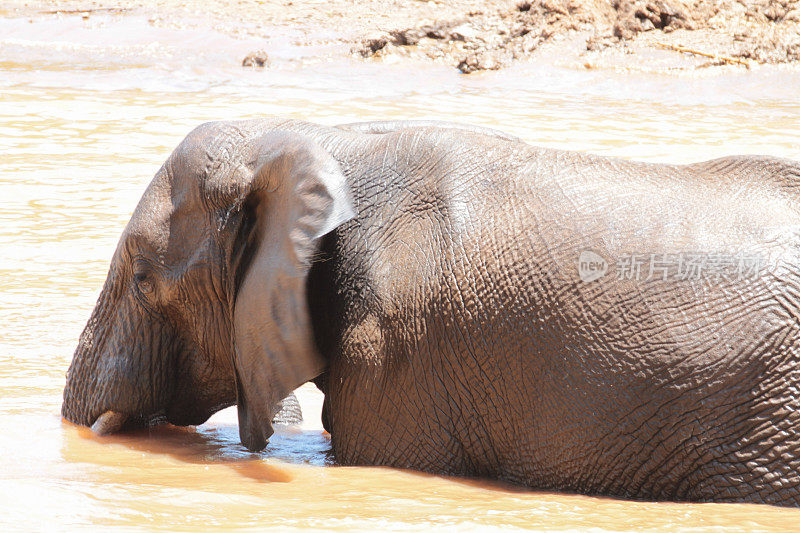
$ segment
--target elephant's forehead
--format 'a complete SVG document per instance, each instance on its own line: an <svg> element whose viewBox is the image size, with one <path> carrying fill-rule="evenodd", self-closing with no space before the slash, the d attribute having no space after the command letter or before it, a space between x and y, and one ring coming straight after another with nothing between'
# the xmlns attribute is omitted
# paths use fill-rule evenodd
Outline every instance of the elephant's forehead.
<svg viewBox="0 0 800 533"><path fill-rule="evenodd" d="M122 237L123 245L129 256L140 254L151 258L165 266L172 267L204 260L208 253L209 236L212 230L205 212L198 201L197 193L161 174L156 176L143 195Z"/></svg>
<svg viewBox="0 0 800 533"><path fill-rule="evenodd" d="M169 224L175 210L175 206L171 181L167 177L163 166L148 186L137 205L122 237L135 242L145 242L156 249L165 250L167 246Z"/></svg>

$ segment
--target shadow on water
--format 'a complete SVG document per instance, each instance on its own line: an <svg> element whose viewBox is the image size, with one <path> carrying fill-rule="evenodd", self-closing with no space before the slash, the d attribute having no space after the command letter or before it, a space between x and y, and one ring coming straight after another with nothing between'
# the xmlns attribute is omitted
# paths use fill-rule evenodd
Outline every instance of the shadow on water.
<svg viewBox="0 0 800 533"><path fill-rule="evenodd" d="M293 481L292 475L285 469L266 460L275 459L284 463L320 466L334 466L335 462L331 450L329 433L316 430L304 430L295 426L275 425L275 432L264 451L255 453L247 451L239 441L238 426L230 424L221 424L183 427L166 424L99 437L88 428L62 420L62 425L66 431L74 431L82 442L77 442L76 446L86 445L86 441L97 444L108 450L109 446L118 445L130 451L168 458L192 465L224 465L245 477L260 483L287 483ZM468 488L512 495L557 494L496 480L432 474L408 469L371 466L371 470L393 472L418 479L420 483L433 480L452 483ZM97 455L92 454L92 460L102 462ZM72 459L86 460L76 457Z"/></svg>
<svg viewBox="0 0 800 533"><path fill-rule="evenodd" d="M329 436L318 431L306 430L291 426L276 425L268 446L263 452L255 453L249 452L239 443L238 428L234 425L214 425L194 427L182 427L166 424L105 436L97 436L89 428L62 421L64 428L75 431L82 441L92 441L104 446L117 445L132 451L197 465L225 465L241 475L258 482L283 483L292 481L292 475L285 469L270 463L265 459L275 459L286 463L315 465L319 466L331 464ZM76 443L75 448L83 457L70 458L85 462L87 458L83 443ZM97 456L92 456L91 460L98 461ZM64 455L70 455L66 449Z"/></svg>

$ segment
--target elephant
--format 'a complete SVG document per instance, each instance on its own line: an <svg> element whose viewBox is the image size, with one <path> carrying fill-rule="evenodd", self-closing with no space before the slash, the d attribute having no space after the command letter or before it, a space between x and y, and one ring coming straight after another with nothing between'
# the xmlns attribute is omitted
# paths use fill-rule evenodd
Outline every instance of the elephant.
<svg viewBox="0 0 800 533"><path fill-rule="evenodd" d="M769 156L734 156L685 165L650 163L537 147L495 130L451 123L394 121L325 126L299 120L272 117L202 124L187 135L153 177L122 235L97 303L80 338L65 382L62 415L71 422L110 431L165 421L178 425L198 425L221 408L237 405L241 443L254 452L265 448L279 401L301 384L312 381L324 394L322 419L338 464L389 466L438 474L489 478L540 489L651 500L761 503L800 507L800 162Z"/></svg>

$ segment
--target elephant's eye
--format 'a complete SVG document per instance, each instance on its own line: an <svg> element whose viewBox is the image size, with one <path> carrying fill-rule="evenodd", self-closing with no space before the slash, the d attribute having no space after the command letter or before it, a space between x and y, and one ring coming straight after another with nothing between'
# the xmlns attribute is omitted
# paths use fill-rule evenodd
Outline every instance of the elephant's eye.
<svg viewBox="0 0 800 533"><path fill-rule="evenodd" d="M134 278L136 285L140 292L144 294L149 294L153 292L153 285L151 280L146 272L141 271L134 273Z"/></svg>

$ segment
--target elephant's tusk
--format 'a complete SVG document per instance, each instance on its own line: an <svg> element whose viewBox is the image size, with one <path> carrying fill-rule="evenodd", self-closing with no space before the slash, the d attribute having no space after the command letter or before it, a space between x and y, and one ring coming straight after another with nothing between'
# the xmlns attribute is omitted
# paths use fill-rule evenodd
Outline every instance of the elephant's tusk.
<svg viewBox="0 0 800 533"><path fill-rule="evenodd" d="M125 414L109 410L104 413L99 417L97 419L91 427L91 430L96 434L100 436L107 435L117 432L121 429L128 417Z"/></svg>

